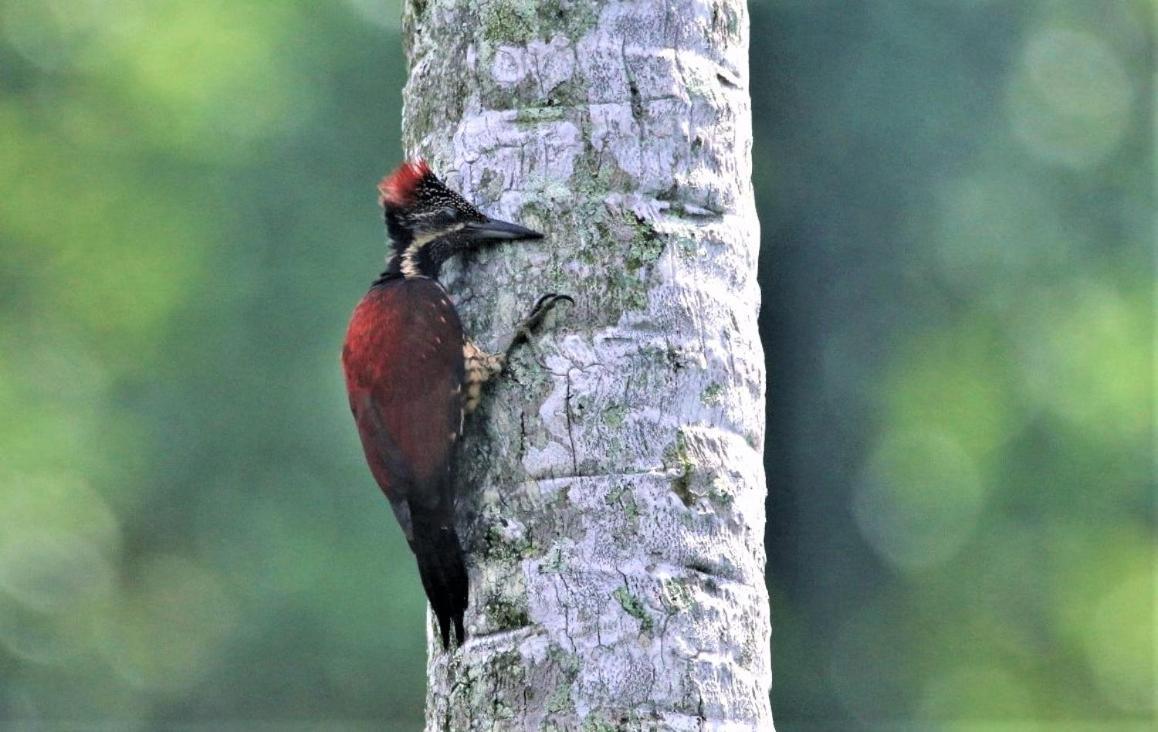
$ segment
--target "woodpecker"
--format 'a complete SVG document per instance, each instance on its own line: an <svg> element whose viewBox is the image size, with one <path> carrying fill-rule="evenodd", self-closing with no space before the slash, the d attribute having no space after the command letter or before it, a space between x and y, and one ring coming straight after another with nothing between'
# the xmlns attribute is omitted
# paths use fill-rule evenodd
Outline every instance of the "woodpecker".
<svg viewBox="0 0 1158 732"><path fill-rule="evenodd" d="M422 583L437 621L444 650L449 648L451 622L459 646L465 641L463 619L468 603L468 578L454 521L455 487L454 447L462 434L465 417L477 407L483 384L502 370L508 352L526 339L557 302L572 300L566 295L549 294L541 297L499 353L489 355L465 337L460 317L438 278L442 264L452 256L491 242L540 239L544 235L525 227L486 216L438 179L423 160L404 163L377 186L391 247L386 268L353 311L342 350L342 362L350 405L370 471L386 496L416 558Z"/></svg>

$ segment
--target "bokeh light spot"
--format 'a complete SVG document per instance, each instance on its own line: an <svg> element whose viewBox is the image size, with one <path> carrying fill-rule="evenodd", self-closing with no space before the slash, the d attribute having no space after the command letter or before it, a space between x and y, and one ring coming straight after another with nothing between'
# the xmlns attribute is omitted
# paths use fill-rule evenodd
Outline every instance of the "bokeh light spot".
<svg viewBox="0 0 1158 732"><path fill-rule="evenodd" d="M905 345L894 352L886 378L880 382L882 397L888 407L887 420L888 430L894 433L940 432L948 436L984 470L993 456L1019 428L1024 417L1012 401L1010 369L1005 351L1010 347L987 319L974 318L936 331L914 334Z"/></svg>
<svg viewBox="0 0 1158 732"><path fill-rule="evenodd" d="M69 609L87 597L106 594L112 583L112 570L107 561L93 544L78 536L27 528L22 531L10 533L0 539L0 591L31 609L43 612L57 612Z"/></svg>
<svg viewBox="0 0 1158 732"><path fill-rule="evenodd" d="M1080 232L1068 227L1058 213L1057 204L1040 190L1040 182L1032 176L1002 171L986 171L951 179L938 186L936 214L936 250L939 256L939 270L962 291L966 291L994 306L994 312L1001 313L1017 308L1027 282L1054 277L1085 244Z"/></svg>
<svg viewBox="0 0 1158 732"><path fill-rule="evenodd" d="M1142 444L1152 427L1149 408L1152 383L1152 347L1147 334L1147 296L1128 297L1109 285L1086 279L1025 300L1017 328L1025 393L1052 412L1071 422L1089 437Z"/></svg>
<svg viewBox="0 0 1158 732"><path fill-rule="evenodd" d="M1135 92L1124 65L1113 48L1093 34L1061 28L1045 28L1035 32L1025 45L1018 73L1014 75L1009 91L1011 124L1016 135L1031 153L1045 161L1081 169L1098 163L1115 150L1127 130Z"/></svg>
<svg viewBox="0 0 1158 732"><path fill-rule="evenodd" d="M18 656L42 663L55 662L75 656L92 645L94 626L101 621L116 587L115 561L119 554L121 539L119 523L105 499L81 477L65 472L22 473L0 470L0 644Z"/></svg>
<svg viewBox="0 0 1158 732"><path fill-rule="evenodd" d="M147 562L111 617L104 631L102 650L110 665L129 683L143 688L175 691L187 688L208 671L237 621L237 608L215 575L186 559L174 556L156 556Z"/></svg>
<svg viewBox="0 0 1158 732"><path fill-rule="evenodd" d="M968 539L983 504L984 494L975 464L952 438L942 433L929 431L885 435L871 456L854 491L852 508L855 520L864 538L880 556L901 570L919 570L942 562L952 557Z"/></svg>
<svg viewBox="0 0 1158 732"><path fill-rule="evenodd" d="M1129 110L1133 100L1133 91L1123 65L1109 46L1091 33L1057 28L1049 28L1037 32L1026 45L1024 60L1031 80L1051 105L1061 113L1069 115L1123 115Z"/></svg>
<svg viewBox="0 0 1158 732"><path fill-rule="evenodd" d="M46 535L70 537L69 541L80 543L112 556L117 552L120 542L120 528L115 515L101 494L95 490L81 477L69 472L28 474L10 471L0 471L0 543L6 543L32 529L42 532Z"/></svg>

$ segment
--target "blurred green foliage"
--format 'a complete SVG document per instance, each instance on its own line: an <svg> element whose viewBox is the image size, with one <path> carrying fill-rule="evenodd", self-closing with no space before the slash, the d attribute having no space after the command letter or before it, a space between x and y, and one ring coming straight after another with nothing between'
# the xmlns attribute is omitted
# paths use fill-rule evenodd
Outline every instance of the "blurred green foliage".
<svg viewBox="0 0 1158 732"><path fill-rule="evenodd" d="M378 16L372 3L7 0L0 13L0 415L0 719L141 720L190 721L300 719L391 720L411 729L420 726L424 688L424 604L404 542L368 475L345 408L337 355L349 311L381 263L383 235L375 204L375 182L399 157L400 92L405 74L395 7Z"/></svg>
<svg viewBox="0 0 1158 732"><path fill-rule="evenodd" d="M1153 432L1154 5L1147 2L780 2L753 4L754 92L756 183L763 226L764 335L769 367L769 580L773 604L774 712L788 730L813 720L825 729L873 728L884 720L915 719L917 729L954 728L953 720L1035 729L1063 722L1128 723L1146 729L1155 717L1155 609Z"/></svg>
<svg viewBox="0 0 1158 732"><path fill-rule="evenodd" d="M780 0L752 4L756 184L764 230L762 323L769 361L769 579L774 605L775 712L783 730L815 722L851 729L911 718L925 729L965 721L1147 720L1154 713L1153 280L1153 9L1148 2L865 2ZM168 722L329 721L334 728L420 729L423 698L423 599L402 538L368 475L345 408L336 355L349 311L380 263L383 245L372 185L401 155L398 132L404 70L396 3L137 0L0 0L0 635L0 721L75 720L146 729Z"/></svg>

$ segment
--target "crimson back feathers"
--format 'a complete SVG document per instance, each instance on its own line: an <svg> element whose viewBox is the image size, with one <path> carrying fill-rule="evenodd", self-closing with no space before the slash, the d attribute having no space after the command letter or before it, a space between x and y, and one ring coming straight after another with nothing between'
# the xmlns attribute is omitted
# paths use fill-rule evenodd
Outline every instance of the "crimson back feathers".
<svg viewBox="0 0 1158 732"><path fill-rule="evenodd" d="M378 185L391 247L386 268L354 310L341 356L351 408L370 472L386 496L416 558L422 583L436 618L443 647L449 648L451 625L460 646L465 640L463 620L468 604L468 576L453 517L456 494L454 455L467 413L476 404L481 383L501 371L506 353L486 355L465 337L458 313L438 278L442 264L453 255L493 242L542 238L539 232L486 216L457 193L446 187L423 161L406 162ZM529 330L538 324L546 310L567 296L549 295L541 299L507 345L508 350L524 340Z"/></svg>

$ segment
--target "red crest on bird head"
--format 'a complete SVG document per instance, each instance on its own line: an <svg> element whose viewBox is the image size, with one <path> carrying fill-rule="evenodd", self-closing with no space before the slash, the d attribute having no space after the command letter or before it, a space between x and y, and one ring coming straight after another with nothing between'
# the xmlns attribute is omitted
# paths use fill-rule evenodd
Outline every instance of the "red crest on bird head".
<svg viewBox="0 0 1158 732"><path fill-rule="evenodd" d="M416 159L404 163L391 173L382 179L378 186L380 196L379 200L381 205L406 206L413 202L414 194L419 183L427 176L432 175L430 168L424 160Z"/></svg>

